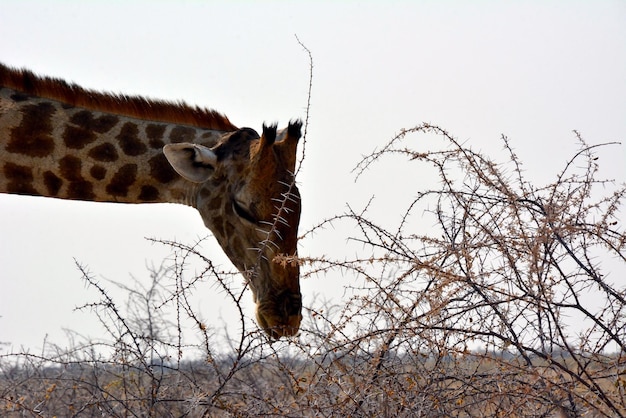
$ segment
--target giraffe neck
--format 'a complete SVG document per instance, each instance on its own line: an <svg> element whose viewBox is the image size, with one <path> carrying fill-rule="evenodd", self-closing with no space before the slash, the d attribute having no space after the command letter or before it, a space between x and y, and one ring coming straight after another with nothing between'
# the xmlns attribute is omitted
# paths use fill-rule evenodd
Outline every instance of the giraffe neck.
<svg viewBox="0 0 626 418"><path fill-rule="evenodd" d="M12 70L0 64L0 192L94 201L135 203L164 202L184 203L195 207L230 259L250 282L257 306L257 320L271 338L296 334L302 317L298 265L275 263L276 254L296 255L297 251L297 231L301 208L298 190L293 181L297 142L301 135L301 122L295 121L279 134L275 126L264 126L262 137L250 128L238 129L223 116L213 112L178 104L150 101L145 99L95 93L59 80L38 77L27 71Z"/></svg>
<svg viewBox="0 0 626 418"><path fill-rule="evenodd" d="M0 192L92 201L133 203L170 202L194 205L194 185L177 175L165 158L162 149L167 143L190 142L212 146L231 125L223 124L214 129L167 121L167 106L176 107L170 104L94 93L50 79L39 79L28 73L10 70L0 65L0 88ZM127 114L112 113L117 103ZM151 109L157 113L151 118Z"/></svg>

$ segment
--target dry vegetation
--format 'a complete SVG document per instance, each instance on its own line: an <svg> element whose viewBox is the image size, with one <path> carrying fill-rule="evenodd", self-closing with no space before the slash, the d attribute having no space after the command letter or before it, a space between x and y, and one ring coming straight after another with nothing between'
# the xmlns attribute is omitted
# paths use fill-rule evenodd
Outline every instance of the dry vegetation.
<svg viewBox="0 0 626 418"><path fill-rule="evenodd" d="M249 295L236 285L239 276L219 271L195 247L170 242L176 255L171 264L152 270L149 288L137 283L125 288L129 298L121 305L80 265L83 278L102 295L99 301L84 306L98 316L108 334L98 341L72 340L70 349L48 346L41 355L13 353L0 356L0 408L3 416L238 416L324 416L417 417L421 416L600 417L626 416L626 293L623 280L626 238L618 216L626 188L597 180L596 147L588 145L577 135L581 148L551 183L541 187L530 184L506 137L502 139L509 156L503 164L463 146L442 129L425 124L402 132L382 149L364 158L355 171L375 170L379 159L393 156L406 161L406 172L424 165L435 170L440 180L436 189L424 190L415 182L414 201L398 214L402 221L393 229L369 215L369 210L351 211L324 221L301 237L304 243L329 226L351 225L353 233L348 239L359 244L360 255L353 258L301 257L305 280L340 272L351 287L334 306L309 299L301 334L296 339L270 344L262 332L251 326L240 301ZM227 350L214 330L197 316L188 298L196 281L215 281L239 312L240 334L232 336ZM413 139L422 136L442 140L446 146L436 151L416 152ZM184 267L193 259L205 269L192 276ZM436 226L424 234L424 224Z"/></svg>
<svg viewBox="0 0 626 418"><path fill-rule="evenodd" d="M126 292L126 301L115 300L84 266L78 265L84 280L101 295L99 300L79 308L96 314L106 333L96 341L69 334L68 348L46 344L41 353L17 352L0 355L0 416L209 417L213 416L342 417L626 417L626 238L619 211L626 195L626 186L598 180L597 148L616 144L587 145L576 132L581 147L551 183L540 187L525 178L524 170L507 139L502 137L507 156L501 163L462 145L443 129L425 124L403 131L381 149L364 158L355 169L356 176L375 170L381 158L400 158L408 175L428 168L438 187L428 189L419 181L405 183L406 194L416 198L406 207L378 218L368 206L324 220L301 236L301 248L328 229L352 231L340 238L359 245L354 258L307 255L296 260L278 257L275 262L300 262L304 281L341 274L346 287L341 301L323 302L313 298L305 299L305 316L299 337L272 343L254 326L241 300L249 296L237 273L220 271L195 245L159 241L172 248L173 258L151 272L147 287L139 281L129 284L114 283ZM234 308L239 323L235 331L220 333L196 313L191 297L197 283L213 283ZM417 152L415 138L428 145L429 150ZM388 220L398 217L401 222L390 228ZM306 122L302 146L306 147Z"/></svg>

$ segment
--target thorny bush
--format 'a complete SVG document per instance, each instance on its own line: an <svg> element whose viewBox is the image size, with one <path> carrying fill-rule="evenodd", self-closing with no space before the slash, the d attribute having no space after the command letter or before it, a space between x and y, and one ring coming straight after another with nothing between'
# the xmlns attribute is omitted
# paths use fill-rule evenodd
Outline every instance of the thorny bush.
<svg viewBox="0 0 626 418"><path fill-rule="evenodd" d="M567 417L626 416L626 293L624 284L626 236L618 218L626 187L597 179L596 151L611 144L588 146L577 132L580 149L547 186L536 186L525 178L523 167L506 137L502 139L508 158L501 164L463 145L441 128L425 124L401 132L381 149L364 158L355 169L357 176L375 168L378 160L394 156L406 159L406 173L426 167L437 174L439 186L423 191L415 181L414 200L398 214L400 224L390 229L387 219L376 219L369 207L324 220L301 236L302 247L329 226L351 225L350 241L358 243L361 252L353 258L306 255L297 259L277 258L276 262L301 262L305 281L342 272L349 284L342 300L333 303L305 300L306 315L299 337L271 344L253 325L241 302L245 291L230 272L219 271L195 247L169 242L177 254L172 266L153 270L150 288L132 290L125 310L82 268L84 278L102 294L102 301L85 306L94 310L107 330L108 342L75 343L71 350L54 349L39 355L15 352L1 357L0 394L3 414L11 416L258 416L456 416ZM197 315L187 297L195 282L214 281L237 309L240 326L225 351L218 335ZM445 144L436 151L416 152L414 137L435 138ZM203 267L191 277L185 267L193 257ZM173 307L173 320L161 313L163 306ZM201 353L192 361L183 359L183 352Z"/></svg>

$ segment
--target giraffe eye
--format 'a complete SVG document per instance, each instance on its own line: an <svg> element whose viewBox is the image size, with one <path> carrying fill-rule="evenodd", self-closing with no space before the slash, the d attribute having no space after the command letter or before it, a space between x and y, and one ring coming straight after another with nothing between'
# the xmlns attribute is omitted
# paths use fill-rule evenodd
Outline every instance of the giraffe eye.
<svg viewBox="0 0 626 418"><path fill-rule="evenodd" d="M236 214L240 217L251 223L255 223L254 224L258 223L257 219L252 215L250 211L244 208L237 200L233 200L233 208Z"/></svg>

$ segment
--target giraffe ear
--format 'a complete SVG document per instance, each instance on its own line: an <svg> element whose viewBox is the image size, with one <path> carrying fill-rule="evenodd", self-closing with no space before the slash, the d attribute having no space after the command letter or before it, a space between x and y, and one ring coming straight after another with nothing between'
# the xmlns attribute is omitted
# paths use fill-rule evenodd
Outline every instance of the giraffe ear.
<svg viewBox="0 0 626 418"><path fill-rule="evenodd" d="M214 172L217 162L217 155L209 148L201 145L188 143L179 143L175 144L168 144L164 146L163 151L166 158L175 171L184 178L192 182L199 183L207 181Z"/></svg>

